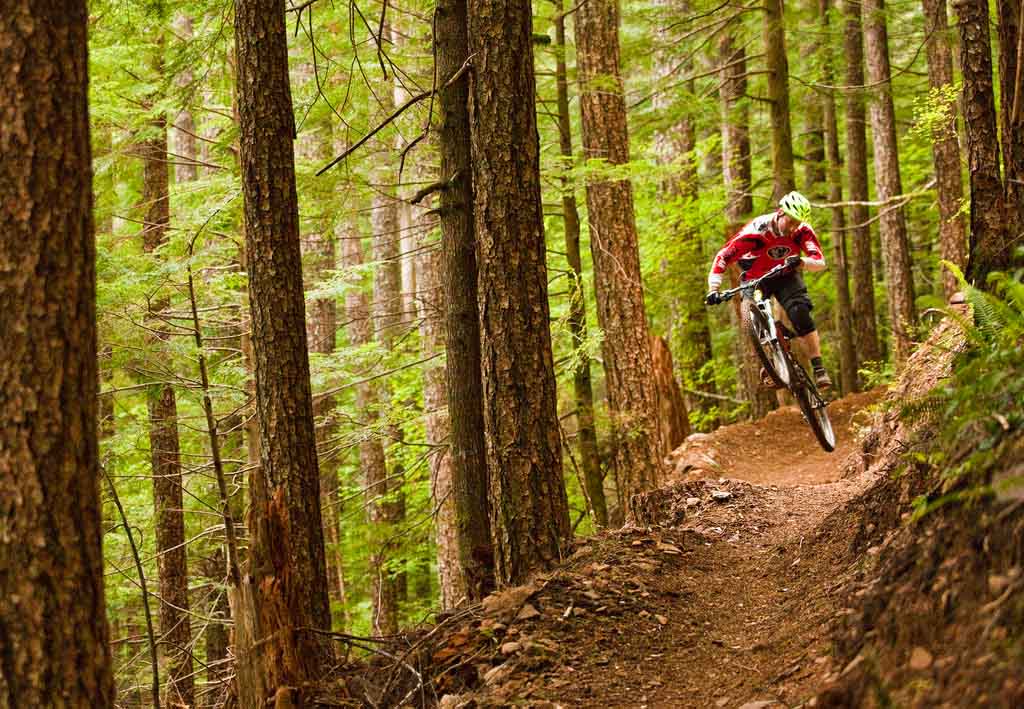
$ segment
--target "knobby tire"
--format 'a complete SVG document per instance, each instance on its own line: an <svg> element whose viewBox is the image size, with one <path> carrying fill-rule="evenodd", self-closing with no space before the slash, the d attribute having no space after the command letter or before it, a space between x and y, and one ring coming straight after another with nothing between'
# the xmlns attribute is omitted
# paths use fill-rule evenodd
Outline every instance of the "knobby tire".
<svg viewBox="0 0 1024 709"><path fill-rule="evenodd" d="M777 339L770 352L766 352L760 338L760 328L767 329L767 324L763 322L764 318L763 314L748 301L744 300L741 306L741 316L745 329L758 358L771 379L780 387L788 388L793 377L792 369ZM777 362L781 364L787 371L781 373L778 369Z"/></svg>
<svg viewBox="0 0 1024 709"><path fill-rule="evenodd" d="M828 415L827 406L823 399L813 390L809 380L801 365L796 362L790 362L791 372L799 367L800 371L796 376L790 389L815 436L820 446L827 452L833 452L835 448L835 433ZM815 405L815 399L821 402L820 408Z"/></svg>

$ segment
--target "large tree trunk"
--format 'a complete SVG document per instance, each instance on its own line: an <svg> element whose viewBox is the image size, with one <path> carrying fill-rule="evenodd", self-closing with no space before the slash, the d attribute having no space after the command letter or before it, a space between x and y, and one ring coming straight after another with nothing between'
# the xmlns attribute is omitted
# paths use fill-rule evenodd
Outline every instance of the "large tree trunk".
<svg viewBox="0 0 1024 709"><path fill-rule="evenodd" d="M467 0L438 0L434 40L439 84L443 87L438 96L441 120L438 133L441 156L441 180L447 181L447 188L440 192L441 266L445 324L447 395L450 431L449 453L452 469L452 485L456 509L460 594L477 601L494 588L494 567L490 521L489 484L485 446L479 312L476 287L478 276L473 206L474 201L469 114L469 75L452 81L469 57Z"/></svg>
<svg viewBox="0 0 1024 709"><path fill-rule="evenodd" d="M602 345L609 411L613 432L614 466L621 510L630 496L655 487L660 473L660 431L657 419L657 392L654 386L631 185L628 180L604 180L591 181L587 186L588 221L593 262L598 319L605 336ZM618 0L591 0L580 5L574 17L584 152L586 158L604 160L611 165L627 164L629 155L625 104L620 69L618 29L619 21Z"/></svg>
<svg viewBox="0 0 1024 709"><path fill-rule="evenodd" d="M565 174L561 183L566 253L571 279L569 291L570 304L569 325L574 349L579 360L573 373L573 382L579 452L586 493L596 522L600 527L608 524L607 508L598 453L590 363L584 347L587 338L585 292L583 287L580 242L580 224L574 182ZM560 151L564 161L563 168L567 170L574 164L569 107L568 74L565 59L565 17L563 13L563 0L555 0L556 82Z"/></svg>
<svg viewBox="0 0 1024 709"><path fill-rule="evenodd" d="M387 475L385 453L382 438L378 435L380 391L375 382L363 379L356 385L356 406L363 419L363 426L369 429L360 437L359 456L364 478L364 497L367 516L373 527L370 533L384 537L376 525L380 521L382 502L380 498ZM394 581L384 575L387 571L380 566L379 550L375 539L372 543L370 564L373 568L372 591L372 626L376 634L388 634L397 631L397 596ZM347 292L345 302L350 345L365 346L373 340L371 310L368 299L362 287L358 285ZM357 270L364 262L362 241L357 228L350 224L342 240L342 259L346 269Z"/></svg>
<svg viewBox="0 0 1024 709"><path fill-rule="evenodd" d="M454 472L449 440L450 434L446 374L444 362L430 361L423 368L423 390L426 442L436 448L430 455L431 491L435 512L435 540L437 548L437 563L441 609L448 610L454 608L468 596L466 579L459 555L459 535ZM445 307L442 288L442 255L439 244L424 247L417 266L419 311L421 319L420 331L422 356L427 357L444 354L444 317ZM425 239L418 246L426 246Z"/></svg>
<svg viewBox="0 0 1024 709"><path fill-rule="evenodd" d="M785 32L783 24L783 0L765 0L765 15L764 34L766 58L768 93L772 131L772 159L773 179L772 204L795 187L795 178L789 104L788 75L788 62L785 45Z"/></svg>
<svg viewBox="0 0 1024 709"><path fill-rule="evenodd" d="M1024 226L1024 94L1024 40L1021 35L1024 30L1024 7L1019 0L996 0L998 18L1001 130L1001 139L1008 228L1011 256L1013 250L1021 245L1021 231Z"/></svg>
<svg viewBox="0 0 1024 709"><path fill-rule="evenodd" d="M887 202L901 195L902 191L890 69L884 0L864 0L867 77L875 92L870 102L876 191L880 201ZM899 365L907 360L913 347L912 331L916 324L916 310L909 244L903 208L894 204L887 204L880 208L880 227L886 274L891 329L894 337L894 361Z"/></svg>
<svg viewBox="0 0 1024 709"><path fill-rule="evenodd" d="M994 100L991 50L987 0L961 0L954 5L958 15L962 51L961 66L963 77L963 105L970 180L970 196L971 202L968 274L982 288L990 272L1007 268L1011 262L1003 184L1000 176L997 119Z"/></svg>
<svg viewBox="0 0 1024 709"><path fill-rule="evenodd" d="M496 577L499 584L520 584L530 572L558 564L571 534L562 465L550 329L540 182L539 138L536 125L531 10L528 4L503 0L470 0L468 7L469 49L475 60L470 105L475 218L479 259L478 287L486 454L490 480L491 515Z"/></svg>
<svg viewBox="0 0 1024 709"><path fill-rule="evenodd" d="M4 355L0 360L0 496L4 528L0 557L0 625L2 704L12 707L113 707L114 691L104 593L97 429L97 362L95 294L95 243L92 216L92 178L87 100L87 12L84 2L6 2L0 30L0 112L4 117L4 156L0 167L0 327L4 340Z"/></svg>
<svg viewBox="0 0 1024 709"><path fill-rule="evenodd" d="M659 421L662 443L661 456L666 456L678 447L691 432L685 405L679 385L675 378L672 356L667 342L662 336L652 335L652 356L654 375L659 394Z"/></svg>
<svg viewBox="0 0 1024 709"><path fill-rule="evenodd" d="M1001 132L1006 240L1004 250L1006 264L1000 267L1006 272L1024 265L1024 257L1019 256L1021 245L1024 241L1024 36L1024 7L1019 0L997 0L999 49Z"/></svg>
<svg viewBox="0 0 1024 709"><path fill-rule="evenodd" d="M854 330L858 335L858 367L867 362L875 362L881 359L880 343L878 338L874 297L874 281L868 208L862 204L869 199L866 133L866 113L863 94L858 89L850 88L846 102L846 165L849 182L850 217L853 292L852 299ZM846 59L846 84L850 87L859 87L864 85L862 28L860 0L843 0L843 10L846 18L844 48Z"/></svg>
<svg viewBox="0 0 1024 709"><path fill-rule="evenodd" d="M385 352L391 349L402 321L399 213L395 180L387 155L391 145L382 141L379 147L383 154L378 161L385 166L373 172L378 183L373 193L371 214L372 238L372 255L375 265L373 282L372 323L374 338ZM394 555L395 524L399 521L402 506L400 500L402 477L400 469L387 467L388 449L384 445L384 467L373 466L365 468L369 521L373 527L370 553L371 571L375 580L373 613L375 632L384 636L398 632L399 610L399 579L387 569L389 558ZM387 409L390 404L390 393L386 382L375 388L377 399L372 405ZM380 93L382 114L387 115L394 111L394 93L389 89ZM389 426L386 433L380 429L370 434L384 436L383 442L396 439L397 431ZM391 38L391 27L385 23L383 37ZM374 422L379 421L379 414L373 414Z"/></svg>
<svg viewBox="0 0 1024 709"><path fill-rule="evenodd" d="M955 264L962 269L966 267L966 243L963 218L960 211L963 194L957 123L958 108L956 99L952 97L947 106L949 120L935 126L932 134L933 148L933 160L936 174L939 212L939 250L942 258ZM933 89L946 90L953 85L953 66L949 40L946 0L922 0L924 13L929 82ZM943 269L942 284L947 299L960 289L956 279L947 269Z"/></svg>
<svg viewBox="0 0 1024 709"><path fill-rule="evenodd" d="M325 459L324 455L337 428L334 416L336 402L333 396L314 397L313 409L316 431L320 477L321 509L326 541L326 565L330 593L344 605L344 590L342 560L340 547L341 535L338 494L339 488L337 461ZM306 219L301 240L304 272L303 281L315 288L323 282L336 267L335 241L322 213L322 195L315 193L310 195L312 203L304 205L303 213L314 215ZM337 303L334 297L312 299L307 304L306 337L309 352L328 356L335 351L337 323ZM330 158L331 130L321 125L307 124L305 131L300 134L295 144L296 157L306 164L322 164ZM316 81L313 64L302 63L295 70L296 83L306 83Z"/></svg>
<svg viewBox="0 0 1024 709"><path fill-rule="evenodd" d="M741 228L753 209L751 190L751 163L749 129L749 110L745 100L747 87L745 49L738 45L732 31L726 31L718 43L721 69L722 147L723 176L726 195L726 232L723 239L728 239ZM758 418L772 410L777 403L771 393L759 386L759 366L745 334L740 331L739 300L735 299L730 314L730 321L735 332L739 391L743 398L751 403L751 416ZM733 286L738 285L737 268L728 269Z"/></svg>
<svg viewBox="0 0 1024 709"><path fill-rule="evenodd" d="M697 229L682 223L676 226L680 242L674 263L679 265L673 274L681 277L679 292L672 296L667 334L670 348L675 349L676 360L686 387L694 391L714 394L716 389L711 368L706 366L713 358L708 313L702 301L706 265L703 245L704 235ZM664 182L661 187L669 201L678 201L681 197L691 204L697 204L699 181L695 156L697 112L688 110L678 122L655 134L655 151L660 162L669 163L681 159L678 177ZM672 60L667 50L674 42L666 31L659 35L660 50L656 56L658 75L667 77L672 68ZM713 397L684 396L687 410L700 409L706 426L715 426L711 413L715 406ZM667 111L671 107L671 95L662 91L654 99L655 111ZM689 12L689 3L683 1L675 11L684 15ZM691 96L696 95L695 82L689 81L685 90ZM692 61L684 61L681 72L692 73ZM673 8L672 2L665 2L665 8Z"/></svg>
<svg viewBox="0 0 1024 709"><path fill-rule="evenodd" d="M188 590L187 556L185 542L182 476L175 390L169 383L156 383L147 392L158 581L159 586L160 654L167 683L164 690L166 701L190 705L194 703L194 689ZM161 114L151 122L150 129L155 136L140 146L144 170L142 202L146 207L142 235L144 252L152 254L166 242L169 219L169 186L166 118ZM169 327L160 320L160 312L169 305L168 297L160 295L152 303L151 321L154 331L165 332ZM156 63L158 73L163 71L163 59L158 57ZM162 52L163 40L157 43L157 51ZM158 335L159 341L167 341L167 335Z"/></svg>
<svg viewBox="0 0 1024 709"><path fill-rule="evenodd" d="M307 353L298 214L292 141L295 131L290 94L284 6L274 0L238 0L234 9L241 158L246 228L246 247L260 439L261 464L251 477L250 568L258 614L254 628L268 688L295 686L313 679L331 650L309 629L330 630L330 618L320 505L319 479Z"/></svg>
<svg viewBox="0 0 1024 709"><path fill-rule="evenodd" d="M831 267L836 289L836 328L839 337L840 387L842 393L847 394L858 390L857 363L853 332L853 314L848 273L849 274L844 211L841 206L832 207L831 222L833 245L833 263ZM828 166L829 202L836 203L842 201L842 160L840 155L837 112L834 92L828 91L823 96L823 112L825 132L825 149ZM824 83L830 85L834 82L833 62L835 57L827 44L823 46ZM824 31L828 31L831 0L820 0L820 15Z"/></svg>

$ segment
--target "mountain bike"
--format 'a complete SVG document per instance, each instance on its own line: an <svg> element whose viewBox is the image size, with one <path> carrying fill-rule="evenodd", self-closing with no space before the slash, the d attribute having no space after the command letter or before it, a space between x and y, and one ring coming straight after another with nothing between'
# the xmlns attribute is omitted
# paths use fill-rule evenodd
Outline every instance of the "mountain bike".
<svg viewBox="0 0 1024 709"><path fill-rule="evenodd" d="M828 452L834 451L836 442L835 435L827 410L827 402L818 391L813 381L791 350L790 339L793 335L781 323L777 324L771 310L770 298L764 298L761 288L761 283L786 271L786 266L779 264L759 278L743 283L739 287L719 292L720 302L724 303L737 295L742 295L741 317L744 328L759 359L767 374L778 386L787 388L795 398L803 416L808 423L821 447Z"/></svg>

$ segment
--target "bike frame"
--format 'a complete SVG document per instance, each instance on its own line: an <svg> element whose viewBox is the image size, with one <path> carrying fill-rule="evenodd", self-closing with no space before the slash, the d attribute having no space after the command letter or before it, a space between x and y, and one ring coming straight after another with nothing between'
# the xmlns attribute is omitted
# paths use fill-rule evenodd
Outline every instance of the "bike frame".
<svg viewBox="0 0 1024 709"><path fill-rule="evenodd" d="M774 365L776 382L787 388L797 400L802 413L824 449L830 453L835 448L835 435L827 413L827 402L821 395L790 347L788 337L780 337L770 305L770 298L764 298L760 288L761 282L785 272L785 266L780 264L757 279L720 293L720 302L726 302L738 294L748 299L761 314L763 327L751 325L751 337L755 336L761 345L758 354L767 370L769 364L764 350L778 353L782 358L783 369L779 367L777 361Z"/></svg>

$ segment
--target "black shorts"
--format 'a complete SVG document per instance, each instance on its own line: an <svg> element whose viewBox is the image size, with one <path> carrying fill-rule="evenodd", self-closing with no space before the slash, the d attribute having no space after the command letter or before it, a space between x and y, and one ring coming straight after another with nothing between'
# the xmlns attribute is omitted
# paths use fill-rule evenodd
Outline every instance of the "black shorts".
<svg viewBox="0 0 1024 709"><path fill-rule="evenodd" d="M807 334L815 329L815 325L809 313L813 308L813 304L809 296L807 288L800 274L795 272L763 281L761 285L762 294L766 299L774 296L786 312L797 331L799 335Z"/></svg>

